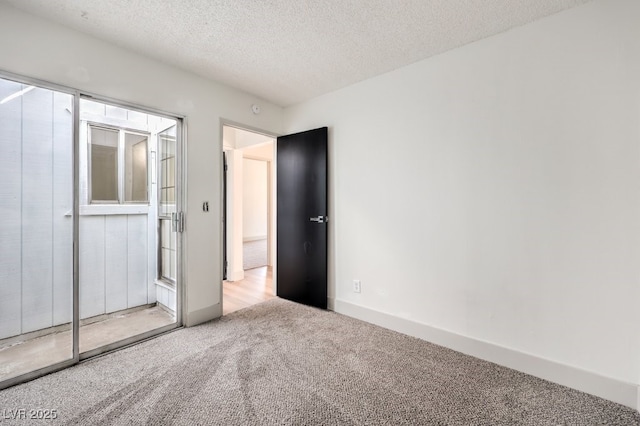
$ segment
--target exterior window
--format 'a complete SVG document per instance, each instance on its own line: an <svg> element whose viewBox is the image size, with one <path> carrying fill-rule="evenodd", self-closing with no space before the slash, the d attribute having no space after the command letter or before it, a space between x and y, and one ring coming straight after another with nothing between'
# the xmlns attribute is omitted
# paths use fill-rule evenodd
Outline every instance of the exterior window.
<svg viewBox="0 0 640 426"><path fill-rule="evenodd" d="M147 136L129 133L125 133L125 202L148 202L147 189Z"/></svg>
<svg viewBox="0 0 640 426"><path fill-rule="evenodd" d="M105 202L118 203L118 148L119 132L113 130L91 127L91 186L92 202Z"/></svg>
<svg viewBox="0 0 640 426"><path fill-rule="evenodd" d="M145 203L149 202L148 193L148 135L140 134L118 129L113 129L89 125L90 163L90 185L91 191L90 200L92 204L108 203L112 204L131 203Z"/></svg>

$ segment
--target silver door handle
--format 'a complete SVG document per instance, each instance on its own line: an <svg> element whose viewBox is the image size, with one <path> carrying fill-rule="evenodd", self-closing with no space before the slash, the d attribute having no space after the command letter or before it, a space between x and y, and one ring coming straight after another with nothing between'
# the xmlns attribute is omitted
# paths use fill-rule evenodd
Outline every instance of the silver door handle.
<svg viewBox="0 0 640 426"><path fill-rule="evenodd" d="M325 223L323 222L328 221L328 218L323 216L319 216L315 217L311 217L310 220L312 222L321 223Z"/></svg>

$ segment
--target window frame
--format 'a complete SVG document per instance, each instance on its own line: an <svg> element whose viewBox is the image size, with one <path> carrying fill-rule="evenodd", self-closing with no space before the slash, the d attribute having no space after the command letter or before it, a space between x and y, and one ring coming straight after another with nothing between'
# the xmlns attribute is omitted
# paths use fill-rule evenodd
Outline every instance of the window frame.
<svg viewBox="0 0 640 426"><path fill-rule="evenodd" d="M87 120L86 143L87 141L87 205L150 205L151 200L150 187L150 168L151 163L150 144L151 133L143 131L130 129ZM109 131L118 132L118 140L116 165L117 171L117 200L93 200L92 163L92 152L93 144L91 140L93 128ZM146 201L126 201L125 175L126 171L126 149L125 134L131 134L139 136L144 136L146 139Z"/></svg>

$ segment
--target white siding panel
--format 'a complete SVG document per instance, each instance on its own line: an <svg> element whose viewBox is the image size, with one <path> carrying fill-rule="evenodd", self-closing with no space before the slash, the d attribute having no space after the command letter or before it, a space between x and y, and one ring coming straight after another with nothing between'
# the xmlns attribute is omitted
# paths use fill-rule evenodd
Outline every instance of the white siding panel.
<svg viewBox="0 0 640 426"><path fill-rule="evenodd" d="M53 311L53 277L52 183L53 169L52 130L53 95L51 91L37 88L22 96L23 112L22 207L22 255L23 296L22 301L22 333L49 327L52 325Z"/></svg>
<svg viewBox="0 0 640 426"><path fill-rule="evenodd" d="M157 264L158 254L157 242L158 240L158 232L157 209L156 184L152 184L151 199L151 205L147 219L148 256L147 267L147 272L148 276L147 283L147 303L151 304L156 302L155 280L158 275L158 262Z"/></svg>
<svg viewBox="0 0 640 426"><path fill-rule="evenodd" d="M123 108L110 105L106 105L106 111L105 115L106 117L115 118L123 120L127 120L127 110Z"/></svg>
<svg viewBox="0 0 640 426"><path fill-rule="evenodd" d="M93 101L86 99L80 99L80 110L81 114L85 114L85 113L97 115L106 115L106 106L104 103Z"/></svg>
<svg viewBox="0 0 640 426"><path fill-rule="evenodd" d="M162 127L164 118L160 117L150 114L147 118L147 122L149 127L149 131L153 133L156 133L165 128L170 126Z"/></svg>
<svg viewBox="0 0 640 426"><path fill-rule="evenodd" d="M106 224L105 230L106 252L106 313L113 312L127 308L128 290L128 259L127 216L122 215L105 216Z"/></svg>
<svg viewBox="0 0 640 426"><path fill-rule="evenodd" d="M21 103L19 99L2 105L0 112L0 169L3 175L3 185L0 185L0 214L2 218L0 222L0 339L20 334L21 330L21 287L22 283L21 270L21 140ZM0 99L22 90L22 85L0 79Z"/></svg>
<svg viewBox="0 0 640 426"><path fill-rule="evenodd" d="M147 215L130 215L128 218L128 255L129 259L128 266L128 307L132 307L147 304Z"/></svg>
<svg viewBox="0 0 640 426"><path fill-rule="evenodd" d="M79 225L80 229L79 244L80 256L79 254L80 280L79 298L80 304L80 318L86 318L105 313L105 216L81 216Z"/></svg>
<svg viewBox="0 0 640 426"><path fill-rule="evenodd" d="M168 290L168 302L166 306L174 312L176 312L176 292L174 291Z"/></svg>
<svg viewBox="0 0 640 426"><path fill-rule="evenodd" d="M134 122L142 124L147 125L148 119L149 116L147 114L135 111L128 110L127 113L127 120L131 122Z"/></svg>
<svg viewBox="0 0 640 426"><path fill-rule="evenodd" d="M53 325L57 325L70 322L72 318L73 262L73 217L65 215L73 208L73 118L71 113L73 98L70 94L54 93L53 104Z"/></svg>
<svg viewBox="0 0 640 426"><path fill-rule="evenodd" d="M168 290L162 286L158 286L157 289L158 302L166 307L168 303Z"/></svg>

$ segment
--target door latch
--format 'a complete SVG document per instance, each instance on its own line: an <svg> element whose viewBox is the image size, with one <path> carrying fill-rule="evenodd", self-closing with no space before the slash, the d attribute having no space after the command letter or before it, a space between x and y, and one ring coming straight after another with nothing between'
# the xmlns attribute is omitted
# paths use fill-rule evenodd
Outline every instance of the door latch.
<svg viewBox="0 0 640 426"><path fill-rule="evenodd" d="M310 220L312 222L321 223L328 222L328 217L322 216L319 216L315 217L311 217Z"/></svg>
<svg viewBox="0 0 640 426"><path fill-rule="evenodd" d="M171 216L172 228L172 232L180 232L178 233L184 232L184 216L183 212L180 212L176 213L172 213Z"/></svg>

